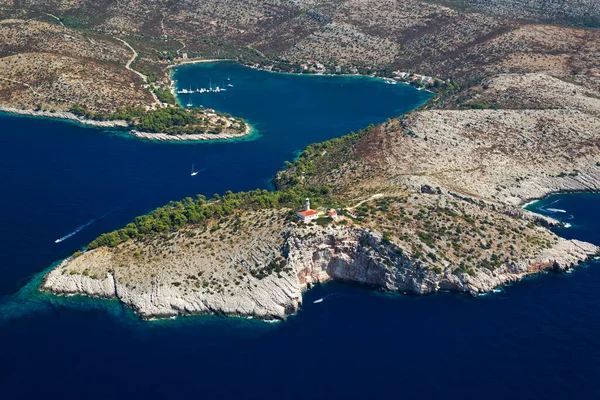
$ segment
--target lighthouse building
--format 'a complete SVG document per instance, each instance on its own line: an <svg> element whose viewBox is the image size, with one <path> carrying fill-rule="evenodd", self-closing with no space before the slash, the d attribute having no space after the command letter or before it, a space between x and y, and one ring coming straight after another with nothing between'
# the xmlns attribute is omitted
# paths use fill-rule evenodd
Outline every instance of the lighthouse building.
<svg viewBox="0 0 600 400"><path fill-rule="evenodd" d="M305 204L305 209L302 211L297 212L297 217L306 222L308 222L318 218L319 214L316 210L311 209L310 205L310 201L307 197Z"/></svg>

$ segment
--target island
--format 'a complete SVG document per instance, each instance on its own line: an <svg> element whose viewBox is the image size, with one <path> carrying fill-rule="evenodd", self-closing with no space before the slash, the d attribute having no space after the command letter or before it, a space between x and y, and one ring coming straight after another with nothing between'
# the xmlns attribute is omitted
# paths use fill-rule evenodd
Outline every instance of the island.
<svg viewBox="0 0 600 400"><path fill-rule="evenodd" d="M303 292L315 284L333 280L356 282L390 292L425 294L446 290L478 295L537 273L568 270L599 253L593 244L560 238L548 228L559 222L522 209L526 203L553 193L600 190L600 76L597 56L600 52L600 10L595 2L496 1L487 5L477 0L338 1L250 2L240 0L162 3L104 2L100 10L95 2L68 3L31 0L26 7L19 2L6 1L0 10L0 64L5 73L0 81L0 106L25 113L67 115L94 123L131 127L136 135L167 138L181 133L204 136L217 124L244 134L248 125L232 116L206 120L208 110L184 110L176 104L170 70L178 64L201 60L228 59L269 71L323 74L361 74L385 78L390 85L406 83L435 92L435 97L420 109L344 137L310 146L275 177L276 191L229 192L210 199L198 197L176 201L99 238L48 273L40 289L54 293L117 298L146 319L211 313L279 320L299 310ZM158 117L166 114L171 122L162 126Z"/></svg>

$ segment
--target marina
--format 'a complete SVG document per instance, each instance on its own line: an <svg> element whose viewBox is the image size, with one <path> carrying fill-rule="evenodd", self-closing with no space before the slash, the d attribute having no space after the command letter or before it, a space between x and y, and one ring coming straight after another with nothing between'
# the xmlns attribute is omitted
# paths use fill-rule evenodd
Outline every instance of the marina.
<svg viewBox="0 0 600 400"><path fill-rule="evenodd" d="M221 86L215 86L213 89L212 80L210 80L208 88L204 87L200 88L196 86L196 89L192 89L191 86L187 89L186 88L180 89L175 92L178 94L195 94L214 93L218 93L227 91L224 84ZM232 88L233 86L230 82L226 87ZM229 82L229 77L228 80Z"/></svg>

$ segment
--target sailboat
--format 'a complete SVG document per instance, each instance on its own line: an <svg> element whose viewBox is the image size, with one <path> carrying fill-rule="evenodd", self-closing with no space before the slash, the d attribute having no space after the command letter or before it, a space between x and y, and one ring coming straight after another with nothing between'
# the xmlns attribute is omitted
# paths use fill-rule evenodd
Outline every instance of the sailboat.
<svg viewBox="0 0 600 400"><path fill-rule="evenodd" d="M197 175L199 171L194 171L194 166L192 163L191 176L195 176Z"/></svg>

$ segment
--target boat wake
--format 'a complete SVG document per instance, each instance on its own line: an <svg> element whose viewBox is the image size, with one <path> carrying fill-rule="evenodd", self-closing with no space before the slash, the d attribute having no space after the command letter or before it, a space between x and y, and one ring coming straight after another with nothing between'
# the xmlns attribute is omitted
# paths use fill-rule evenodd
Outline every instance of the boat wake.
<svg viewBox="0 0 600 400"><path fill-rule="evenodd" d="M201 169L197 171L192 171L191 174L192 177L197 175L197 174L206 170L206 168L202 168L204 169Z"/></svg>
<svg viewBox="0 0 600 400"><path fill-rule="evenodd" d="M313 301L313 304L316 304L321 303L326 299L333 296L335 296L338 294L335 292L333 293L327 294L327 295L321 298L317 299Z"/></svg>
<svg viewBox="0 0 600 400"><path fill-rule="evenodd" d="M78 227L73 231L66 235L60 238L55 240L55 243L60 243L65 240L68 239L95 222L102 219L121 208L129 202L125 202L119 206L114 209L111 210L99 217L93 219L82 225Z"/></svg>
<svg viewBox="0 0 600 400"><path fill-rule="evenodd" d="M59 243L73 236L88 226L95 222L95 219L93 219L91 220L85 224L80 226L72 232L60 238L55 240L55 243Z"/></svg>

